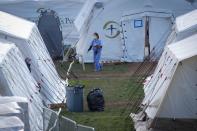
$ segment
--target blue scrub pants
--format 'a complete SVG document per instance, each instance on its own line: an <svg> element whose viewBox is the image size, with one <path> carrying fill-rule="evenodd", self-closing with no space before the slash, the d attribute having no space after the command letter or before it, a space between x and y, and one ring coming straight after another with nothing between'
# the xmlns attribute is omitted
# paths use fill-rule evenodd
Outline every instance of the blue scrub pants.
<svg viewBox="0 0 197 131"><path fill-rule="evenodd" d="M100 71L101 69L100 59L101 57L101 52L102 48L98 49L99 48L95 49L97 48L93 49L94 55L94 63L95 71Z"/></svg>

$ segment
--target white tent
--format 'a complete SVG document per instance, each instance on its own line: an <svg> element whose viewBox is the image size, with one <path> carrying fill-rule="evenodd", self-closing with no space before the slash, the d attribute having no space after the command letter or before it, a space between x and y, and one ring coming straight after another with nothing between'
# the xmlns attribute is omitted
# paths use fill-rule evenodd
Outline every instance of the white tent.
<svg viewBox="0 0 197 131"><path fill-rule="evenodd" d="M42 102L42 98L39 91L39 87L37 83L30 73L24 60L24 58L19 50L15 45L10 43L3 40L0 40L0 95L3 96L17 96L24 97L27 99L28 105L26 110L24 107L23 114L24 114L29 111L29 121L27 116L23 121L24 123L28 123L28 121L30 125L30 129L33 131L33 130L38 131L42 129L42 120L43 122L42 113L42 109L43 105ZM5 104L3 103L6 102L6 99L3 101L1 101L1 104ZM14 107L18 107L16 105L10 104ZM8 112L6 113L4 107L4 113L8 115Z"/></svg>
<svg viewBox="0 0 197 131"><path fill-rule="evenodd" d="M57 14L60 20L63 37L64 44L68 45L71 44L75 43L75 42L78 38L78 34L75 29L74 26L73 21L74 23L75 18L79 12L83 5L84 1L85 0L1 0L0 3L0 11L2 11L21 17L37 23L39 19L41 16L39 10L43 9L47 9L54 10Z"/></svg>
<svg viewBox="0 0 197 131"><path fill-rule="evenodd" d="M1 117L0 115L0 131L24 131L24 124L18 117L14 116L6 117Z"/></svg>
<svg viewBox="0 0 197 131"><path fill-rule="evenodd" d="M64 100L65 96L65 82L61 79L59 77L54 64L51 58L50 57L45 45L35 24L26 20L14 16L3 12L0 12L0 38L10 41L17 45L17 46L20 50L25 58L24 57L24 61L28 60L30 64L31 73L41 88L41 93L45 104L56 103L60 103Z"/></svg>
<svg viewBox="0 0 197 131"><path fill-rule="evenodd" d="M171 44L175 44L174 43L184 39L188 37L197 33L197 19L196 21L197 15L197 10L194 10L190 12L180 16L176 18L175 23L173 27L173 30L166 43L166 46ZM147 79L148 83L149 82L151 77L153 76L149 77ZM146 84L145 87L147 86ZM161 59L160 61L162 61Z"/></svg>
<svg viewBox="0 0 197 131"><path fill-rule="evenodd" d="M94 32L98 32L104 44L103 48L102 57L102 61L112 61L110 60L119 61L125 61L129 62L136 61L142 61L146 55L146 51L145 44L150 43L150 51L155 51L156 55L161 52L165 44L167 37L171 31L171 29L173 22L173 18L190 11L195 8L188 2L184 0L146 0L100 0L102 1L97 1L94 5L87 7L89 0L83 7L82 11L92 9L89 14L81 13L76 19L76 25L77 29L82 29L84 30L79 30L81 35L80 36L80 40L77 45L77 51L78 55L82 57L84 62L92 62L92 53L86 53L92 39L92 35ZM87 18L86 21L82 19L83 24L79 24L80 18ZM148 29L148 35L145 33ZM81 28L77 26L82 25ZM87 16L81 16L85 14ZM102 6L97 6L100 4Z"/></svg>
<svg viewBox="0 0 197 131"><path fill-rule="evenodd" d="M30 130L29 127L28 110L28 102L27 98L15 96L11 96L2 97L1 95L0 100L0 131L21 130L19 131Z"/></svg>
<svg viewBox="0 0 197 131"><path fill-rule="evenodd" d="M180 16L176 18L175 25L173 26L173 30L167 41L167 45L172 43L183 39L196 33L197 31L197 9L194 10L190 12Z"/></svg>
<svg viewBox="0 0 197 131"><path fill-rule="evenodd" d="M174 127L180 131L189 130L193 130L197 128L195 122L197 119L196 113L197 109L197 105L196 101L197 91L196 85L197 85L197 43L196 45L197 37L196 33L192 35L177 42L167 45L164 51L156 69L149 82L144 86L145 97L142 103L142 107L143 111L137 115L132 115L135 122L135 126L137 131L141 131L143 129L144 131L148 130L152 128L154 129L160 128L161 131L165 130L169 130ZM146 115L146 121L141 121L141 120L144 115ZM175 122L169 121L173 119ZM176 125L172 124L175 123Z"/></svg>

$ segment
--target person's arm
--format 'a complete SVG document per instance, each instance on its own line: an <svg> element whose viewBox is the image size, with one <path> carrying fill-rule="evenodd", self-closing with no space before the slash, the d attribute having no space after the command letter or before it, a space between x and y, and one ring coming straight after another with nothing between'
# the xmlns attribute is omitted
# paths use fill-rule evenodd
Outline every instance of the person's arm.
<svg viewBox="0 0 197 131"><path fill-rule="evenodd" d="M92 49L92 45L91 44L88 50L88 52Z"/></svg>
<svg viewBox="0 0 197 131"><path fill-rule="evenodd" d="M88 47L88 52L92 49L94 40L91 42L89 49Z"/></svg>

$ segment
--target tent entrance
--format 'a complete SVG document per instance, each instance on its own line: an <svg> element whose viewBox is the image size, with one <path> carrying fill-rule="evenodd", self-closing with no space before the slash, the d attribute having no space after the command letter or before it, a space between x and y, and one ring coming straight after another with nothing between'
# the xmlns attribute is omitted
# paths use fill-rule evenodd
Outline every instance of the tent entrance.
<svg viewBox="0 0 197 131"><path fill-rule="evenodd" d="M144 28L145 22L145 18L143 17L136 17L138 18L133 18L128 20L122 21L123 38L123 42L124 50L123 49L124 60L128 62L136 62L143 61L144 59L144 54L145 46L144 48L145 36L145 26Z"/></svg>
<svg viewBox="0 0 197 131"><path fill-rule="evenodd" d="M141 62L148 56L154 59L155 59L160 56L163 49L168 36L170 33L172 25L172 15L173 14L160 11L140 11L136 12L136 11L123 16L121 21L122 25L123 45L123 57L126 62Z"/></svg>
<svg viewBox="0 0 197 131"><path fill-rule="evenodd" d="M145 18L145 46L144 50L145 48L144 55L146 57L150 56L151 49L150 48L149 34L149 26L150 18L151 17L147 16Z"/></svg>
<svg viewBox="0 0 197 131"><path fill-rule="evenodd" d="M60 20L58 16L57 16L55 11L51 10L42 10L41 13L38 23L38 28L44 41L47 48L50 54L50 55L53 59L57 59L62 58L63 44L63 38L61 29L60 24Z"/></svg>

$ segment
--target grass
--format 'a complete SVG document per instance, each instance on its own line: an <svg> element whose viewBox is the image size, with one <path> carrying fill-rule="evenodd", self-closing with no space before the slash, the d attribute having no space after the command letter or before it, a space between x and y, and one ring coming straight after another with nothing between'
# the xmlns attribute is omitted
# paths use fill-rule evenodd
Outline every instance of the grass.
<svg viewBox="0 0 197 131"><path fill-rule="evenodd" d="M82 66L82 65L78 63L75 63L72 67L72 71L80 77L82 77L88 75L95 75L93 76L104 75L102 76L110 74L114 75L117 74L123 74L128 72L129 70L129 64L124 63L126 64L110 65L104 66L104 68L102 72L103 73L97 73L96 75L94 71L93 73L94 68L93 70L93 65L91 64L85 64L85 66L86 70L84 72ZM61 63L57 63L57 61L55 64L60 76L63 78L67 78L66 77L65 75L69 66L69 63L65 62Z"/></svg>
<svg viewBox="0 0 197 131"><path fill-rule="evenodd" d="M81 113L65 113L64 115L78 122L78 123L94 127L96 131L130 131L134 130L132 126L132 120L130 119L126 119L122 116L117 115L117 117L113 112L109 112L105 111L105 112L98 113L98 112L93 113L89 112Z"/></svg>
<svg viewBox="0 0 197 131"><path fill-rule="evenodd" d="M100 72L99 75L91 70L93 70L92 65L88 64L87 66L86 64L86 72L82 71L82 69L81 65L77 64L75 64L72 69L76 74L80 74L80 78L79 83L85 85L84 92L84 103L85 111L81 113L77 113L69 112L65 109L63 110L62 115L74 120L79 123L85 125L94 127L96 131L132 131L134 130L132 121L129 116L131 112L136 110L136 106L132 107L132 105L128 106L128 103L132 102L132 103L136 102L139 103L139 97L143 96L143 93L142 86L134 82L136 78L124 77L125 78L119 77L108 77L104 77L108 74L119 74L128 73L129 69L129 64L111 65L105 66L104 71ZM86 97L89 91L94 88L100 88L103 90L105 101L105 111L103 112L89 112L87 106ZM61 63L63 64L56 65L58 69L58 71L64 75L65 71L69 64L65 63ZM82 77L88 74L89 74L98 75L98 77L96 78ZM70 80L70 85L74 85L78 82L75 80ZM137 89L138 89L137 92L133 92ZM131 99L132 97L132 101L130 101ZM127 108L126 110L124 109Z"/></svg>

